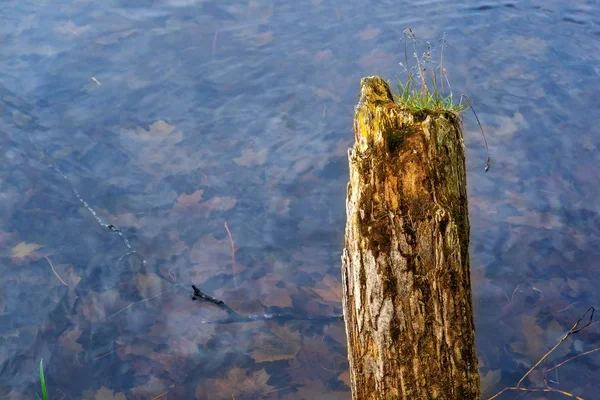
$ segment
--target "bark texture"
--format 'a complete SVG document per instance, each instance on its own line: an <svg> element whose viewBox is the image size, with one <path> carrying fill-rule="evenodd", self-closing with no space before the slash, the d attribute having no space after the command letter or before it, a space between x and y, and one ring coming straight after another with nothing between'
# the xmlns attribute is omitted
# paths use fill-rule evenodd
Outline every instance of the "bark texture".
<svg viewBox="0 0 600 400"><path fill-rule="evenodd" d="M361 79L360 101L356 107L354 125L357 142L349 152L350 179L347 191L347 221L342 259L343 299L353 399L477 399L481 398L475 342L468 252L469 236L464 145L460 118L451 112L410 112L401 109L395 104L387 83L378 76Z"/></svg>

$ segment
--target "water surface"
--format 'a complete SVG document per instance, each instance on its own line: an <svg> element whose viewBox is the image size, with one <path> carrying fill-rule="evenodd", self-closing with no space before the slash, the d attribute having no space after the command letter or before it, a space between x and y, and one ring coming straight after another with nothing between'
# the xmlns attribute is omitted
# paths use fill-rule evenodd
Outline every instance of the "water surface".
<svg viewBox="0 0 600 400"><path fill-rule="evenodd" d="M350 399L343 322L303 321L261 321L233 324L205 324L225 316L217 306L190 299L192 283L244 314L289 313L300 316L335 316L341 312L340 256L343 243L348 148L353 143L352 120L360 77L377 74L394 81L404 57L402 31L410 26L423 42L449 37L443 58L454 92L469 94L482 120L493 159L492 170L485 175L485 148L475 120L465 114L471 233L471 256L478 352L484 391L489 395L515 382L567 331L588 306L598 306L600 213L599 166L600 8L596 2L505 2L279 1L51 1L7 0L0 11L0 252L0 398L36 398L38 362L43 358L51 397L56 399L123 398ZM600 351L573 360L548 375L550 386L591 399L599 392ZM600 336L597 324L573 337L554 353L546 367L597 347ZM526 386L544 385L542 373L533 373ZM111 223L123 236L107 227Z"/></svg>

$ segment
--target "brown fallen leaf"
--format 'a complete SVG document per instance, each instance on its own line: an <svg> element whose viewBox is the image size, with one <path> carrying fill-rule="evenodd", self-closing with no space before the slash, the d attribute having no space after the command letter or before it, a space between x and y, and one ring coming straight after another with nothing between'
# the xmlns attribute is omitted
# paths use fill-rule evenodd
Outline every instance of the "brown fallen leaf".
<svg viewBox="0 0 600 400"><path fill-rule="evenodd" d="M90 291L86 296L81 298L80 309L81 314L90 322L100 322L105 320L107 316L107 308L114 308L119 300L119 292L116 290L111 290L101 293Z"/></svg>
<svg viewBox="0 0 600 400"><path fill-rule="evenodd" d="M292 306L292 295L298 291L295 288L289 287L278 277L271 275L267 275L263 277L255 280L248 280L243 283L242 287L249 288L251 293L255 293L260 300L260 303L265 306L270 307L274 306L283 308Z"/></svg>
<svg viewBox="0 0 600 400"><path fill-rule="evenodd" d="M62 25L57 25L54 30L59 33L62 34L74 35L75 36L85 32L89 29L90 25L85 25L79 26L75 24L71 21L68 21L68 22Z"/></svg>
<svg viewBox="0 0 600 400"><path fill-rule="evenodd" d="M537 319L535 316L525 315L520 316L521 324L521 329L525 339L525 344L521 341L515 342L511 344L511 348L515 351L528 356L532 361L540 358L549 348L545 340L544 329L537 323Z"/></svg>
<svg viewBox="0 0 600 400"><path fill-rule="evenodd" d="M224 268L231 259L231 246L228 238L218 239L215 238L211 235L206 235L195 243L190 253L190 259L195 263L205 266L212 271L211 267L216 265L217 271L225 273L229 273L229 269Z"/></svg>
<svg viewBox="0 0 600 400"><path fill-rule="evenodd" d="M235 163L241 166L257 166L264 165L266 162L268 153L266 149L255 151L251 149L243 149L240 157L234 159Z"/></svg>
<svg viewBox="0 0 600 400"><path fill-rule="evenodd" d="M12 248L11 256L14 260L18 260L38 256L35 252L43 246L33 243L20 242L16 246Z"/></svg>
<svg viewBox="0 0 600 400"><path fill-rule="evenodd" d="M258 45L263 45L268 43L273 40L274 36L273 32L269 31L256 35L255 39L255 43Z"/></svg>
<svg viewBox="0 0 600 400"><path fill-rule="evenodd" d="M390 54L385 52L379 49L374 49L366 55L360 58L358 62L359 66L364 69L378 68L383 65L391 64L395 58Z"/></svg>
<svg viewBox="0 0 600 400"><path fill-rule="evenodd" d="M61 264L56 266L56 270L63 271L61 275L64 280L70 288L74 288L78 285L82 278L76 273L72 265L68 264Z"/></svg>
<svg viewBox="0 0 600 400"><path fill-rule="evenodd" d="M151 376L149 380L145 383L130 390L136 399L146 399L150 400L160 395L166 391L166 387L161 380L153 376Z"/></svg>
<svg viewBox="0 0 600 400"><path fill-rule="evenodd" d="M101 45L109 45L117 43L141 31L136 28L134 29L130 29L123 31L122 30L115 32L109 33L102 36L94 42Z"/></svg>
<svg viewBox="0 0 600 400"><path fill-rule="evenodd" d="M190 194L182 193L177 199L175 206L176 209L182 209L197 205L202 198L203 190L197 190Z"/></svg>
<svg viewBox="0 0 600 400"><path fill-rule="evenodd" d="M315 288L309 288L309 290L315 293L322 299L327 302L341 303L342 297L342 287L341 282L334 278L330 275L326 275L317 285Z"/></svg>
<svg viewBox="0 0 600 400"><path fill-rule="evenodd" d="M148 130L147 130L139 126L135 132L127 130L122 130L123 134L135 139L143 140L147 143L156 143L150 150L154 152L159 152L165 149L157 146L164 146L164 143L175 144L183 140L183 134L181 131L175 130L175 127L162 120L159 120L150 125Z"/></svg>
<svg viewBox="0 0 600 400"><path fill-rule="evenodd" d="M283 216L287 216L289 213L290 199L288 198L278 196L274 196L269 198L268 203L268 211Z"/></svg>
<svg viewBox="0 0 600 400"><path fill-rule="evenodd" d="M285 400L337 400L348 397L349 393L345 392L335 392L331 390L319 379L305 380L295 393L291 393L282 398Z"/></svg>
<svg viewBox="0 0 600 400"><path fill-rule="evenodd" d="M253 372L248 377L247 370L238 367L234 367L229 370L224 378L220 379L209 379L206 385L199 385L195 392L197 400L220 399L230 398L233 396L236 400L249 399L259 399L265 397L276 388L274 388L266 383L270 378L267 372L263 369Z"/></svg>
<svg viewBox="0 0 600 400"><path fill-rule="evenodd" d="M329 356L330 350L327 344L321 336L311 336L307 337L305 336L302 341L302 348L304 352L311 354L317 355L321 357L325 358L329 360Z"/></svg>
<svg viewBox="0 0 600 400"><path fill-rule="evenodd" d="M349 370L345 370L338 376L338 380L342 382L347 386L350 388L351 388L351 383Z"/></svg>
<svg viewBox="0 0 600 400"><path fill-rule="evenodd" d="M557 216L549 213L544 213L533 211L524 213L522 216L515 216L507 217L506 220L507 222L518 225L523 225L532 227L540 229L548 229L559 228L563 226L563 224Z"/></svg>
<svg viewBox="0 0 600 400"><path fill-rule="evenodd" d="M252 350L249 355L258 363L294 359L301 346L301 338L299 333L291 331L286 325L269 324L271 331L270 333L262 332L252 336Z"/></svg>
<svg viewBox="0 0 600 400"><path fill-rule="evenodd" d="M343 323L332 323L334 324L327 325L324 330L324 334L342 346L346 346L347 342L346 330Z"/></svg>
<svg viewBox="0 0 600 400"><path fill-rule="evenodd" d="M156 295L162 291L162 286L164 282L158 275L154 273L150 273L146 274L138 273L137 276L137 280L136 284L139 294L143 299L147 299L151 297Z"/></svg>
<svg viewBox="0 0 600 400"><path fill-rule="evenodd" d="M249 354L256 363L269 362L294 359L295 355L295 349L276 337L262 333L257 335L253 336L253 349Z"/></svg>
<svg viewBox="0 0 600 400"><path fill-rule="evenodd" d="M149 333L150 336L160 338L162 345L166 337L169 347L168 354L177 356L180 359L198 354L201 350L198 345L204 345L215 336L215 327L209 324L204 324L201 322L207 318L206 313L199 312L197 306L187 309L176 309L167 311L165 310L157 317L156 324L151 327Z"/></svg>
<svg viewBox="0 0 600 400"><path fill-rule="evenodd" d="M228 237L221 239L216 239L210 235L206 235L195 244L191 250L189 255L190 259L193 263L186 271L186 275L185 279L189 279L197 284L201 284L208 279L216 275L223 274L230 275L234 272L238 274L246 270L246 266L237 262L232 270L231 261L232 261L231 252L231 244Z"/></svg>
<svg viewBox="0 0 600 400"><path fill-rule="evenodd" d="M302 347L295 358L289 362L289 366L286 370L293 379L292 383L297 384L301 384L307 380L315 379L325 381L336 378L341 369L346 361L346 354L342 355L332 350L321 336L304 336L302 339Z"/></svg>
<svg viewBox="0 0 600 400"><path fill-rule="evenodd" d="M167 136L173 132L175 128L175 127L162 120L159 120L149 126L149 130L147 131L141 129L145 132L143 133L148 133L152 135Z"/></svg>
<svg viewBox="0 0 600 400"><path fill-rule="evenodd" d="M524 131L525 129L529 128L529 125L524 117L520 112L516 112L512 116L498 115L494 115L491 119L495 120L496 128L490 127L490 129L486 129L486 132L491 131L492 136L502 140L510 140L515 133Z"/></svg>
<svg viewBox="0 0 600 400"><path fill-rule="evenodd" d="M327 60L332 58L333 56L333 54L331 50L321 50L323 51L318 51L314 56L314 60L317 62L319 62Z"/></svg>
<svg viewBox="0 0 600 400"><path fill-rule="evenodd" d="M82 345L79 343L77 341L83 332L82 329L75 328L75 329L65 332L58 338L58 342L72 355L76 355L80 353L83 349Z"/></svg>
<svg viewBox="0 0 600 400"><path fill-rule="evenodd" d="M500 381L502 373L500 369L495 370L490 370L481 376L481 390L483 394L487 394L491 393L496 390L496 386Z"/></svg>
<svg viewBox="0 0 600 400"><path fill-rule="evenodd" d="M360 36L361 40L366 41L370 40L378 36L381 32L381 30L377 28L368 28L362 31L361 30Z"/></svg>
<svg viewBox="0 0 600 400"><path fill-rule="evenodd" d="M144 226L144 220L134 213L129 212L120 213L115 215L113 221L118 224L120 228L128 227L132 227L140 229Z"/></svg>
<svg viewBox="0 0 600 400"><path fill-rule="evenodd" d="M334 91L319 87L314 89L315 95L321 100L330 100L339 101L339 97Z"/></svg>
<svg viewBox="0 0 600 400"><path fill-rule="evenodd" d="M504 39L511 42L511 47L515 47L517 49L522 50L527 52L527 56L534 58L533 56L541 57L547 52L548 46L548 42L542 39L534 37L529 38L519 35Z"/></svg>
<svg viewBox="0 0 600 400"><path fill-rule="evenodd" d="M237 203L237 200L231 197L227 196L223 196L221 197L214 197L204 202L201 202L200 205L201 209L208 213L226 211L234 208Z"/></svg>
<svg viewBox="0 0 600 400"><path fill-rule="evenodd" d="M102 387L95 392L87 392L83 395L85 400L127 400L125 394L116 392L106 387Z"/></svg>
<svg viewBox="0 0 600 400"><path fill-rule="evenodd" d="M0 391L1 398L3 398L7 400L28 400L31 398L26 396L21 393L15 391L11 391L6 394Z"/></svg>

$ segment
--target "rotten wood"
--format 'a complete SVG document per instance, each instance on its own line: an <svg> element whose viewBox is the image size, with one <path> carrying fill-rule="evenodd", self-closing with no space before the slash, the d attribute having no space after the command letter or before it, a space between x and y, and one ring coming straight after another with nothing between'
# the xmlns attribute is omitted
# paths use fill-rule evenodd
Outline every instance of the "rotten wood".
<svg viewBox="0 0 600 400"><path fill-rule="evenodd" d="M353 399L477 399L481 397L475 341L468 252L469 234L464 143L460 117L453 112L408 112L395 103L388 84L378 76L361 79L360 99L355 111L354 127L357 141L349 152L349 168L350 178L347 191L345 246L342 257L343 304L348 343L348 351Z"/></svg>

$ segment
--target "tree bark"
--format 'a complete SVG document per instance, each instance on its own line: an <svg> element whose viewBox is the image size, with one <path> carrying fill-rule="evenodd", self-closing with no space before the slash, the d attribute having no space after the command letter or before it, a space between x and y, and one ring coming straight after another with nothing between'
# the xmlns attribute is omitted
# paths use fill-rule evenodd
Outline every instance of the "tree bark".
<svg viewBox="0 0 600 400"><path fill-rule="evenodd" d="M475 342L468 253L469 233L464 145L460 117L452 112L410 112L399 107L394 101L388 84L378 76L361 79L360 100L355 109L354 129L357 141L349 153L350 179L347 190L345 245L342 257L343 299L353 399L477 399L481 397Z"/></svg>

